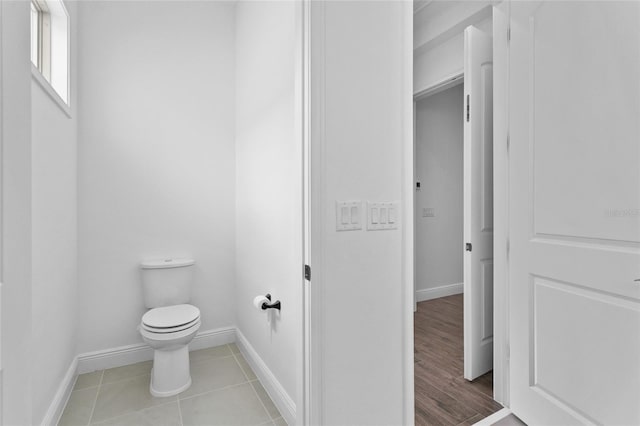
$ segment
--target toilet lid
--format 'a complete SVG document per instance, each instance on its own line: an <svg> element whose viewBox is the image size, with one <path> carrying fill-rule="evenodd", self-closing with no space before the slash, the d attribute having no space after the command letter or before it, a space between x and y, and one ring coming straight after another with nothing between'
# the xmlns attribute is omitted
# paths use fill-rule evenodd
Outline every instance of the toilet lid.
<svg viewBox="0 0 640 426"><path fill-rule="evenodd" d="M181 304L151 309L143 315L142 320L143 325L157 329L166 329L179 327L193 322L199 318L200 312L198 308L192 305L186 304Z"/></svg>

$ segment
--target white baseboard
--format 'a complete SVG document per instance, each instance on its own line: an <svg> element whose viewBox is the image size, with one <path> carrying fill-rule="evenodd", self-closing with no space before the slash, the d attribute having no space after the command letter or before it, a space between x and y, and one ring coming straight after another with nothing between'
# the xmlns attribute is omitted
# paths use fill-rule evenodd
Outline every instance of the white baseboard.
<svg viewBox="0 0 640 426"><path fill-rule="evenodd" d="M78 364L78 358L74 357L49 407L41 423L42 426L53 426L57 425L70 396L76 381Z"/></svg>
<svg viewBox="0 0 640 426"><path fill-rule="evenodd" d="M144 343L135 344L82 354L78 355L78 364L77 373L81 374L94 371L123 366L153 359L153 351L149 346ZM217 329L198 332L193 340L189 345L189 350L195 350L218 346L233 342L236 340L235 327L226 327Z"/></svg>
<svg viewBox="0 0 640 426"><path fill-rule="evenodd" d="M457 283L426 289L416 290L416 298L417 302L419 302L438 298L463 293L463 283Z"/></svg>
<svg viewBox="0 0 640 426"><path fill-rule="evenodd" d="M290 425L296 424L296 404L253 347L238 328L236 331L236 342L240 350L252 369L278 409L286 422Z"/></svg>

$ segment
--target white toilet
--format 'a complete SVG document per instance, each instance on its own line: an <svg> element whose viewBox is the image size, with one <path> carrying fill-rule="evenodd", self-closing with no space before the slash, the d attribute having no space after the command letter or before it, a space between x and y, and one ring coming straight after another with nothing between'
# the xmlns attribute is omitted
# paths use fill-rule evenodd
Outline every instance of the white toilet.
<svg viewBox="0 0 640 426"><path fill-rule="evenodd" d="M150 391L153 396L164 397L175 395L189 388L191 384L188 344L195 336L201 324L199 309L189 303L195 261L191 259L161 259L141 262L142 282L145 306L150 309L143 315L139 330L144 341L154 349L154 359L150 385Z"/></svg>

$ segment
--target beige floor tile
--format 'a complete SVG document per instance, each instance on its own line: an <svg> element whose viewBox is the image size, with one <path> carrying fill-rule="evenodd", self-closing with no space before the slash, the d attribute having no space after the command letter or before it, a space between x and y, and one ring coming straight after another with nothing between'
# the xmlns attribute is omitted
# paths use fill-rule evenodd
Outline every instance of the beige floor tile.
<svg viewBox="0 0 640 426"><path fill-rule="evenodd" d="M190 352L190 361L193 363L198 361L224 357L232 356L231 349L226 345L219 346Z"/></svg>
<svg viewBox="0 0 640 426"><path fill-rule="evenodd" d="M100 382L102 375L102 370L93 372L79 375L76 380L73 390L78 390L98 386Z"/></svg>
<svg viewBox="0 0 640 426"><path fill-rule="evenodd" d="M245 376L233 357L227 357L225 358L219 358L204 360L191 364L191 371L192 383L191 387L179 395L180 399L221 388L247 382Z"/></svg>
<svg viewBox="0 0 640 426"><path fill-rule="evenodd" d="M492 425L496 426L526 426L521 420L514 415L513 414L509 414L509 415L499 420Z"/></svg>
<svg viewBox="0 0 640 426"><path fill-rule="evenodd" d="M81 425L86 426L89 422L98 390L97 386L90 388L73 391L60 419L58 426L72 426Z"/></svg>
<svg viewBox="0 0 640 426"><path fill-rule="evenodd" d="M103 384L110 383L125 379L129 379L133 377L146 375L150 374L153 361L146 361L121 367L104 370L104 375L102 381Z"/></svg>
<svg viewBox="0 0 640 426"><path fill-rule="evenodd" d="M277 426L288 426L287 422L281 417L278 418L274 420L274 425Z"/></svg>
<svg viewBox="0 0 640 426"><path fill-rule="evenodd" d="M255 374L245 359L242 354L235 354L239 364L243 371L246 375L248 380L251 381L257 379L256 375Z"/></svg>
<svg viewBox="0 0 640 426"><path fill-rule="evenodd" d="M211 426L222 425L257 425L269 422L270 418L260 402L250 384L246 383L241 385L204 394L180 401L183 422L184 426L199 425L207 425Z"/></svg>
<svg viewBox="0 0 640 426"><path fill-rule="evenodd" d="M240 353L240 349L239 348L236 344L237 343L232 343L228 344L229 347L234 354L236 353Z"/></svg>
<svg viewBox="0 0 640 426"><path fill-rule="evenodd" d="M259 398L264 405L271 418L274 419L281 417L281 415L271 399L259 381L252 381L251 384L255 390Z"/></svg>
<svg viewBox="0 0 640 426"><path fill-rule="evenodd" d="M149 391L150 375L134 377L130 379L107 384L100 386L92 421L93 422L98 422L129 413L158 405L165 404L171 401L175 401L177 397L161 398L157 398L152 396Z"/></svg>
<svg viewBox="0 0 640 426"><path fill-rule="evenodd" d="M93 423L94 425L107 426L181 426L179 408L177 402L166 404L146 409L108 420L104 422L97 423Z"/></svg>

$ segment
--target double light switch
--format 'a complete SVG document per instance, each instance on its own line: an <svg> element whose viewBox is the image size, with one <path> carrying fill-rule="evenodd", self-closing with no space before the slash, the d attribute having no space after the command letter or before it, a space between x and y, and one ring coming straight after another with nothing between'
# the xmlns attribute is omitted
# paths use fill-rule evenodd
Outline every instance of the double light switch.
<svg viewBox="0 0 640 426"><path fill-rule="evenodd" d="M336 201L336 230L341 231L358 230L362 229L362 222L361 215L362 203L359 201Z"/></svg>

